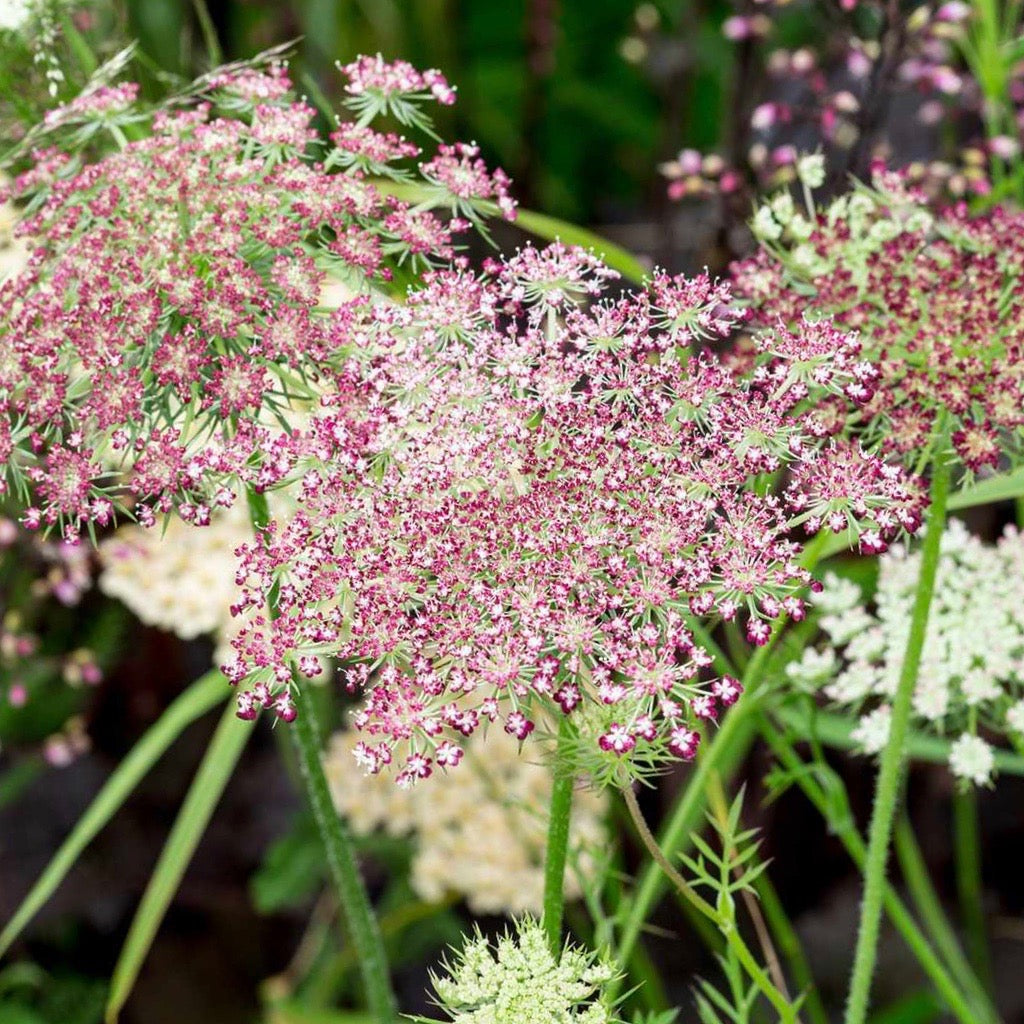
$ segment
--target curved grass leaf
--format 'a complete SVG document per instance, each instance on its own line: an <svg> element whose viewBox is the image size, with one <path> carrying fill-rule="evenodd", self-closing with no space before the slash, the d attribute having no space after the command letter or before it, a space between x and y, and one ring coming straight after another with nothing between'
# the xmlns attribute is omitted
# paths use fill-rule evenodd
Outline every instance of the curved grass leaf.
<svg viewBox="0 0 1024 1024"><path fill-rule="evenodd" d="M801 739L815 738L824 745L839 749L852 750L858 745L852 734L857 725L856 721L844 715L820 710L816 712L812 723L805 709L792 707L779 707L772 712ZM910 731L905 749L911 759L943 764L948 762L951 742L936 736ZM1006 774L1024 775L1024 756L1012 751L996 749L994 753L996 771Z"/></svg>
<svg viewBox="0 0 1024 1024"><path fill-rule="evenodd" d="M16 912L0 933L0 956L8 949L27 924L50 898L84 849L113 816L144 777L186 727L226 698L228 690L220 670L213 670L196 681L169 706L160 718L141 738L106 782L59 849Z"/></svg>
<svg viewBox="0 0 1024 1024"><path fill-rule="evenodd" d="M557 239L567 244L593 249L608 265L622 274L624 278L639 285L649 276L649 271L632 253L605 238L577 225L535 211L519 208L516 224L527 232L551 241Z"/></svg>
<svg viewBox="0 0 1024 1024"><path fill-rule="evenodd" d="M630 282L640 285L650 276L648 270L638 258L624 248L585 228L551 216L520 207L514 224L528 233L550 241L559 240L569 245L574 245L593 250L608 266L617 271ZM407 182L397 182L374 179L374 184L381 192L409 202L415 202L428 193L424 186ZM472 205L481 215L494 218L499 216L500 212L495 204L487 201L476 201Z"/></svg>
<svg viewBox="0 0 1024 1024"><path fill-rule="evenodd" d="M971 486L962 488L950 496L947 507L951 510L959 510L976 506L1015 499L1024 496L1024 467L1017 470L984 479Z"/></svg>
<svg viewBox="0 0 1024 1024"><path fill-rule="evenodd" d="M229 779L233 773L245 745L252 732L253 723L239 720L232 704L228 704L185 798L133 920L113 974L106 1012L108 1024L115 1022L129 995L161 922Z"/></svg>

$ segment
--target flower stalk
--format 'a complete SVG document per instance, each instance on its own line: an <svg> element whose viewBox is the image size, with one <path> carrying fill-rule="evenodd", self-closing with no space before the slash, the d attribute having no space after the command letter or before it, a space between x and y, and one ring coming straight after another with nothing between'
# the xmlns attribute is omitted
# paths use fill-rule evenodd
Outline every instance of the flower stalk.
<svg viewBox="0 0 1024 1024"><path fill-rule="evenodd" d="M567 717L563 717L560 722L554 766L546 850L542 925L553 953L557 955L562 946L562 921L564 913L564 879L569 842L574 780L571 761L565 755L566 741L570 734L571 726Z"/></svg>
<svg viewBox="0 0 1024 1024"><path fill-rule="evenodd" d="M864 873L865 885L857 942L844 1024L864 1024L868 1011L871 983L874 972L885 890L886 867L898 797L906 756L905 747L911 715L913 694L917 681L939 561L942 535L945 527L951 474L950 462L941 446L934 460L931 487L931 505L928 513L921 565L913 609L906 652L892 709L889 736L882 754L870 827Z"/></svg>
<svg viewBox="0 0 1024 1024"><path fill-rule="evenodd" d="M316 703L308 685L294 687L298 715L289 727L296 750L306 797L313 814L324 848L331 879L338 898L346 933L358 960L367 1005L377 1024L393 1024L398 1015L397 1002L392 990L382 936L358 864L353 841L344 820L335 812L321 758L322 752L321 736L318 728ZM258 532L266 527L270 517L265 494L249 489L247 495L253 529ZM271 600L270 612L273 617L277 612Z"/></svg>
<svg viewBox="0 0 1024 1024"><path fill-rule="evenodd" d="M631 786L627 785L621 790L629 813L638 835L653 860L681 895L697 910L715 924L750 979L778 1013L782 1024L797 1024L797 1014L792 1004L774 984L766 971L761 968L753 954L740 935L731 913L724 912L723 908L732 905L730 901L720 901L718 909L697 893L665 855L647 824Z"/></svg>

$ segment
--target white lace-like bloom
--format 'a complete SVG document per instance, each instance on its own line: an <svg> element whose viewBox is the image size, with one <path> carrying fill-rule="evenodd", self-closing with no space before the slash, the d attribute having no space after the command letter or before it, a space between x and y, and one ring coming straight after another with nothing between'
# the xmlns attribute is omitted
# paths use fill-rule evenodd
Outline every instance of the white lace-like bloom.
<svg viewBox="0 0 1024 1024"><path fill-rule="evenodd" d="M514 933L505 933L494 946L478 932L455 955L454 963L444 964L445 976L432 975L431 979L439 1005L453 1024L614 1024L614 1014L600 1001L601 988L613 980L617 972L611 965L598 959L593 953L567 945L557 958L552 954L542 927L531 918L516 923Z"/></svg>
<svg viewBox="0 0 1024 1024"><path fill-rule="evenodd" d="M354 831L362 836L379 829L396 836L410 835L417 849L412 862L411 883L419 897L436 902L451 894L464 897L474 913L540 913L543 893L543 869L552 774L546 767L531 760L529 747L521 753L518 740L496 729L476 734L465 742L465 755L456 771L434 773L429 786L402 789L386 774L364 775L353 755L361 736L344 731L335 735L324 763L336 807L347 817ZM586 788L575 795L570 836L570 867L566 874L566 895L574 899L581 894L577 870L586 878L596 871L595 855L607 841L603 818L608 803L602 795Z"/></svg>
<svg viewBox="0 0 1024 1024"><path fill-rule="evenodd" d="M0 0L0 30L17 31L23 26L32 12L35 5L35 0Z"/></svg>
<svg viewBox="0 0 1024 1024"><path fill-rule="evenodd" d="M990 782L994 766L994 753L992 747L979 737L969 734L963 734L954 741L951 748L949 762L952 773L958 778L972 782L977 786L985 785Z"/></svg>
<svg viewBox="0 0 1024 1024"><path fill-rule="evenodd" d="M230 607L237 595L234 579L237 561L234 554L236 547L251 540L252 530L243 505L216 515L210 525L201 529L172 518L164 529L126 525L99 546L99 554L103 569L98 581L101 591L120 600L145 624L167 630L185 639L212 634L227 658L230 640L240 625L230 616Z"/></svg>
<svg viewBox="0 0 1024 1024"><path fill-rule="evenodd" d="M962 523L953 519L943 537L939 569L913 705L914 726L954 740L949 766L959 778L988 781L993 768L992 749L976 735L979 727L1024 742L1024 536L1011 527L995 545L986 544L970 534ZM853 735L866 752L878 752L888 733L888 702L895 695L906 645L921 555L896 546L881 558L874 612L864 608L857 586L830 575L816 604L826 612L819 624L831 643L820 650L810 649L786 671L795 683L823 685L825 695L841 705L867 711Z"/></svg>

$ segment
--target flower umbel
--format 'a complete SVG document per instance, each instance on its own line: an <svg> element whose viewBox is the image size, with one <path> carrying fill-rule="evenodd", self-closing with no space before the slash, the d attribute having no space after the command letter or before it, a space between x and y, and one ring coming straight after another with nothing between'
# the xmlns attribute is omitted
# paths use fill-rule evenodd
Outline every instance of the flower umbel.
<svg viewBox="0 0 1024 1024"><path fill-rule="evenodd" d="M455 955L454 962L445 965L445 974L431 976L439 1006L453 1024L616 1024L613 1012L601 1000L601 989L617 975L614 967L594 954L567 944L558 956L553 955L541 924L530 918L523 918L493 945L478 930Z"/></svg>

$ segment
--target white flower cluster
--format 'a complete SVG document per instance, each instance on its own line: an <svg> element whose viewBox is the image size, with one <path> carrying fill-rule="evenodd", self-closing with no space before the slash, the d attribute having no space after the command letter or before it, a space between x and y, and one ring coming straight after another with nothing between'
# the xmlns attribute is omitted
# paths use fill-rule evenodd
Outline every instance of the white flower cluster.
<svg viewBox="0 0 1024 1024"><path fill-rule="evenodd" d="M27 21L35 6L35 0L0 0L0 30L17 31Z"/></svg>
<svg viewBox="0 0 1024 1024"><path fill-rule="evenodd" d="M416 893L426 901L439 901L451 893L464 897L474 913L538 913L542 907L544 858L552 778L549 769L530 760L528 751L520 752L518 740L497 729L475 734L465 742L465 757L456 772L435 772L428 785L402 789L389 774L364 775L352 753L361 736L347 731L335 734L324 762L336 808L347 817L354 831L364 836L379 829L395 836L411 836L416 847L410 879ZM581 895L579 876L590 877L597 871L595 854L608 842L603 821L608 802L603 795L585 788L574 796L570 837L570 864L566 874L566 896L571 899Z"/></svg>
<svg viewBox="0 0 1024 1024"><path fill-rule="evenodd" d="M440 1006L454 1024L613 1024L615 1018L600 998L601 988L615 978L615 969L587 951L567 945L557 959L551 952L543 928L535 921L527 918L517 922L514 934L506 934L498 939L495 947L478 932L456 954L454 963L444 965L447 976L432 975L431 979Z"/></svg>
<svg viewBox="0 0 1024 1024"><path fill-rule="evenodd" d="M165 527L145 528L133 525L122 527L98 548L103 569L98 581L102 592L123 602L143 623L170 631L187 640L209 633L218 643L217 660L226 659L230 653L230 640L241 624L230 615L230 606L237 598L235 548L252 540L252 531L242 503L215 516L209 526L198 528L172 517Z"/></svg>
<svg viewBox="0 0 1024 1024"><path fill-rule="evenodd" d="M1024 744L1024 535L1010 527L996 545L985 545L954 519L943 537L940 562L913 706L914 724L953 740L949 766L956 777L983 785L991 779L994 763L992 746L979 736L979 728L1007 736L1017 745ZM786 670L794 683L823 688L827 697L844 706L866 711L853 735L866 753L879 752L886 742L889 729L889 700L895 695L906 645L921 555L896 546L881 558L874 613L864 607L858 586L830 574L815 604L824 613L819 624L831 643L821 649L810 648Z"/></svg>
<svg viewBox="0 0 1024 1024"><path fill-rule="evenodd" d="M0 283L21 271L27 261L28 251L23 239L14 238L14 233L20 213L12 202L0 203ZM8 184L8 179L0 173L0 188ZM0 11L4 1L0 0Z"/></svg>

